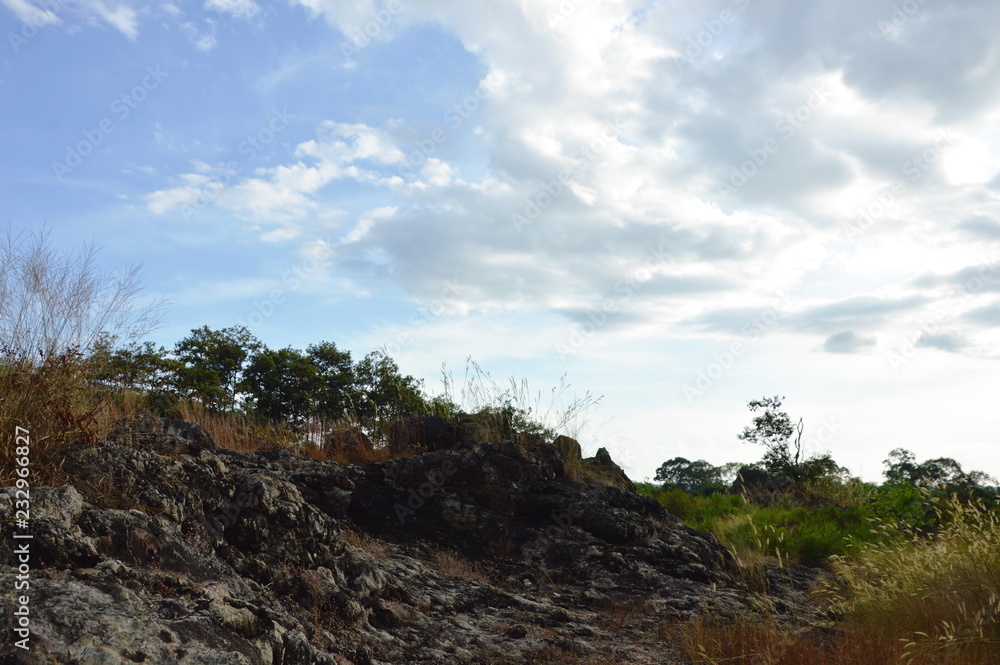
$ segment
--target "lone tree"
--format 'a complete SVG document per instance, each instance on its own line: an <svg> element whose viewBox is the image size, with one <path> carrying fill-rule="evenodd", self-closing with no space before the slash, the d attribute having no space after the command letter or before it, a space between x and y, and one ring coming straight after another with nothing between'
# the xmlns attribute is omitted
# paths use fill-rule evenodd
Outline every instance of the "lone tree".
<svg viewBox="0 0 1000 665"><path fill-rule="evenodd" d="M760 412L753 420L753 427L747 426L738 437L742 441L764 446L766 450L762 463L769 472L797 476L802 459L801 438L804 427L802 418L794 425L788 414L781 410L783 396L775 396L748 401L748 408L755 413Z"/></svg>

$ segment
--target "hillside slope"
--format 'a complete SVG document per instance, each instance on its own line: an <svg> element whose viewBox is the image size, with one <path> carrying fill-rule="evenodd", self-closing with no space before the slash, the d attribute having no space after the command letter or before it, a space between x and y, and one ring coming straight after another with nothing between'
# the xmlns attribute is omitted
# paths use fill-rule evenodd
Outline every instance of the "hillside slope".
<svg viewBox="0 0 1000 665"><path fill-rule="evenodd" d="M5 639L0 660L27 663L297 664L352 663L678 663L656 629L705 611L724 618L760 607L764 599L744 587L738 566L712 536L689 529L655 501L620 488L568 481L558 449L542 443L530 451L510 443L473 443L376 464L347 466L305 458L287 451L248 454L217 449L208 433L190 422L146 419L119 427L111 440L95 447L76 445L64 451L71 486L32 489L30 650L16 649ZM14 490L0 489L0 605L8 618L15 607L13 539ZM774 583L766 600L780 611L801 596L801 590Z"/></svg>

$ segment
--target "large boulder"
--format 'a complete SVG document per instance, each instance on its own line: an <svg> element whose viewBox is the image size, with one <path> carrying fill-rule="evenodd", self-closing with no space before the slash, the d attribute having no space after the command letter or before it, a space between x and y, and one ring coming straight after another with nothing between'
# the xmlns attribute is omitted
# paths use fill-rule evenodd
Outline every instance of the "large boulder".
<svg viewBox="0 0 1000 665"><path fill-rule="evenodd" d="M564 462L568 464L579 464L582 460L582 451L581 446L577 440L567 436L559 435L553 440L553 444L558 451Z"/></svg>
<svg viewBox="0 0 1000 665"><path fill-rule="evenodd" d="M464 440L464 432L456 423L439 417L406 417L398 420L391 425L387 438L388 452L393 457L405 454L452 449Z"/></svg>
<svg viewBox="0 0 1000 665"><path fill-rule="evenodd" d="M749 466L742 466L739 471L730 489L730 493L743 495L755 504L762 506L772 505L780 496L790 493L801 494L804 488L797 484L790 478L784 475L770 473L763 469Z"/></svg>
<svg viewBox="0 0 1000 665"><path fill-rule="evenodd" d="M513 427L512 417L513 413L509 410L494 411L490 410L484 410L474 414L460 413L453 418L453 422L459 427L463 436L472 442L485 442L514 441L517 437Z"/></svg>
<svg viewBox="0 0 1000 665"><path fill-rule="evenodd" d="M606 448L601 447L593 458L582 459L583 480L588 483L620 488L632 492L636 491L635 485L627 476L619 465L614 462Z"/></svg>
<svg viewBox="0 0 1000 665"><path fill-rule="evenodd" d="M167 455L188 455L197 456L204 450L215 451L216 445L212 435L196 423L185 420L159 417L146 410L141 410L134 415L121 419L114 424L106 438L108 443L129 447L140 448Z"/></svg>

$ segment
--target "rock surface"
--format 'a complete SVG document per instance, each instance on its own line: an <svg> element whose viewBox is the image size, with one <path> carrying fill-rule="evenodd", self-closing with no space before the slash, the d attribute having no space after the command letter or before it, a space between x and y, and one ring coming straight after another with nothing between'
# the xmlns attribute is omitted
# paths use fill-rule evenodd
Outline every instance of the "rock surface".
<svg viewBox="0 0 1000 665"><path fill-rule="evenodd" d="M0 645L0 662L129 665L133 663L267 665L415 663L678 663L677 657L658 629L702 612L734 616L767 601L777 607L796 599L803 589L773 584L766 600L744 585L739 567L713 537L688 528L656 502L622 488L567 480L560 451L546 443L527 449L511 443L458 442L450 448L374 464L347 466L304 458L290 452L238 453L216 448L209 435L195 424L144 417L120 424L100 446L73 445L62 453L73 485L31 489L30 591L14 592L17 570L12 550L16 490L0 488L0 607L9 618L25 592L30 599L30 650L17 649L6 638ZM616 466L604 453L597 461L613 477Z"/></svg>

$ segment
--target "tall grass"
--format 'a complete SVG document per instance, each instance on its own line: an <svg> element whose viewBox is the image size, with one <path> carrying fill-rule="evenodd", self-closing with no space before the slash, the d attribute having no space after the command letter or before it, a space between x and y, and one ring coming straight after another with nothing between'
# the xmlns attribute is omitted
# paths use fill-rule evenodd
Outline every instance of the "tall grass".
<svg viewBox="0 0 1000 665"><path fill-rule="evenodd" d="M563 374L558 385L551 388L547 403L543 402L542 392L532 393L526 379L518 380L511 376L506 384L499 383L477 363L468 356L462 386L457 386L453 374L442 366L443 394L436 399L443 403L451 404L457 411L491 417L495 420L495 431L487 434L501 436L506 425L504 418L509 417L516 436L521 444L534 437L540 437L550 441L559 433L577 438L588 422L588 412L599 405L604 396L595 396L589 391L564 405L565 397L570 387Z"/></svg>
<svg viewBox="0 0 1000 665"><path fill-rule="evenodd" d="M934 658L963 663L1000 662L1000 517L995 506L988 507L981 502L964 503L953 497L936 499L934 504L940 529L931 536L902 534L884 523L875 527L876 541L862 544L852 557L837 557L834 570L843 582L833 593L835 608L855 622L890 637L906 640L904 657L915 661L938 662Z"/></svg>
<svg viewBox="0 0 1000 665"><path fill-rule="evenodd" d="M825 619L817 622L800 621L797 628L780 625L771 616L763 615L722 622L707 616L676 626L666 636L695 664L735 663L749 665L887 665L891 663L911 663L919 665L986 665L1000 662L1000 514L995 506L945 497L934 500L938 529L931 535L920 535L920 531L900 531L896 524L873 519L866 540L855 542L848 553L831 558L832 580L817 592L817 600L826 604Z"/></svg>
<svg viewBox="0 0 1000 665"><path fill-rule="evenodd" d="M786 497L767 507L756 506L740 494L717 493L706 496L687 493L680 489L666 490L647 484L640 484L639 491L660 501L672 513L696 529L712 533L741 561L757 561L765 557L774 557L781 562L824 567L831 555L848 553L852 544L870 538L870 529L863 513L851 508L829 504L816 507L796 504L792 498Z"/></svg>
<svg viewBox="0 0 1000 665"><path fill-rule="evenodd" d="M71 351L59 355L43 357L39 362L25 359L18 354L5 350L0 353L0 435L5 443L0 448L0 485L12 485L14 478L14 440L16 428L27 430L30 443L29 465L32 486L60 484L64 480L56 452L59 447L71 441L96 442L100 433L99 414L104 400L85 383L86 369L79 353Z"/></svg>

